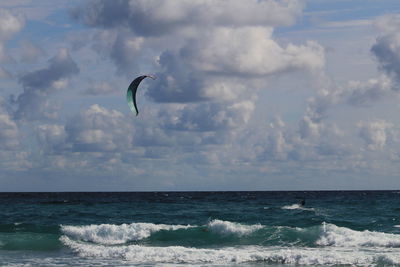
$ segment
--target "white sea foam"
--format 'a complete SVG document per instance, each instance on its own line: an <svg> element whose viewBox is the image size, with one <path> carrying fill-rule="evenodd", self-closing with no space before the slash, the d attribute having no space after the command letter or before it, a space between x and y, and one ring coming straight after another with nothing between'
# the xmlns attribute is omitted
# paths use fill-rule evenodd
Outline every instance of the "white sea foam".
<svg viewBox="0 0 400 267"><path fill-rule="evenodd" d="M281 209L291 210L300 209L298 210L303 210L314 211L314 208L307 208L303 206L302 206L299 204L294 204L290 205L286 205L281 207Z"/></svg>
<svg viewBox="0 0 400 267"><path fill-rule="evenodd" d="M130 241L137 241L149 237L153 233L163 230L173 230L190 228L194 226L186 225L171 225L147 223L134 223L130 224L123 224L119 225L107 224L80 226L70 226L62 225L61 230L63 233L73 239L91 242L99 244L123 244Z"/></svg>
<svg viewBox="0 0 400 267"><path fill-rule="evenodd" d="M344 247L382 247L393 248L391 247L400 248L400 235L387 233L377 232L365 230L366 231L356 231L348 228L342 227L337 226L333 224L324 224L323 229L321 236L316 243L319 245L327 246Z"/></svg>
<svg viewBox="0 0 400 267"><path fill-rule="evenodd" d="M212 232L222 235L234 235L241 236L250 234L255 231L259 229L263 228L263 226L259 224L251 225L246 225L238 223L236 223L228 221L219 220L215 219L217 220L213 220L208 223L207 228Z"/></svg>
<svg viewBox="0 0 400 267"><path fill-rule="evenodd" d="M119 259L128 261L134 264L175 263L198 264L224 264L241 263L262 262L282 264L317 265L375 265L376 263L395 264L400 264L400 249L394 249L380 248L380 250L369 250L334 248L295 248L273 247L248 246L240 247L232 247L216 249L204 249L190 248L178 246L162 247L147 247L138 245L116 246L110 246L82 243L74 241L63 235L60 240L81 257L85 257L99 259Z"/></svg>

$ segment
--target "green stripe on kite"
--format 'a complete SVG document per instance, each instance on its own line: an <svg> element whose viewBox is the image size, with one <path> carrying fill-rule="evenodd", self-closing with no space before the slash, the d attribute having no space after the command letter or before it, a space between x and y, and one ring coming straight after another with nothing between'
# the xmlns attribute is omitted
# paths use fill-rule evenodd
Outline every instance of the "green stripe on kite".
<svg viewBox="0 0 400 267"><path fill-rule="evenodd" d="M127 97L128 106L134 114L136 111L136 117L139 113L136 101L136 94L138 87L142 80L148 77L155 79L155 76L149 75L144 75L138 77L132 81L128 88L126 97Z"/></svg>

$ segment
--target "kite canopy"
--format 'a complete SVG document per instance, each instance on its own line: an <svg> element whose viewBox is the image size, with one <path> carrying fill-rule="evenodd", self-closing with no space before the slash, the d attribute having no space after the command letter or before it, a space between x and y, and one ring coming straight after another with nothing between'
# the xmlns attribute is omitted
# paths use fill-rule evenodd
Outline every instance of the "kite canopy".
<svg viewBox="0 0 400 267"><path fill-rule="evenodd" d="M156 77L152 75L142 75L144 76L140 76L133 80L128 88L127 93L127 99L128 105L133 113L136 112L136 117L139 113L136 102L136 94L138 87L142 80L148 77L152 79L156 79Z"/></svg>

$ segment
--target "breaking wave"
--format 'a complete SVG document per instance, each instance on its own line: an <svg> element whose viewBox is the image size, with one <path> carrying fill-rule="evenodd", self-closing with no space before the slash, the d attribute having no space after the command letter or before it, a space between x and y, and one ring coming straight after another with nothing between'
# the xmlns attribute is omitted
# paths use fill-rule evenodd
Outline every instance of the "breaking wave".
<svg viewBox="0 0 400 267"><path fill-rule="evenodd" d="M171 225L147 223L133 223L131 224L123 224L119 225L107 224L80 226L61 226L61 231L66 235L74 239L96 243L113 245L118 244L123 244L127 242L140 240L149 237L153 233L163 230L172 231L179 229L186 229L192 227L189 225L186 226L182 225Z"/></svg>
<svg viewBox="0 0 400 267"><path fill-rule="evenodd" d="M213 220L204 225L170 225L146 223L137 223L117 225L108 224L81 226L61 226L62 234L60 241L80 256L92 258L126 260L136 264L151 263L175 263L198 264L206 263L219 264L253 262L261 262L278 264L333 265L373 265L379 263L385 265L400 265L400 235L387 233L368 231L358 231L332 224L323 224L307 228L276 226L267 226L258 224L248 225L233 222L218 220ZM179 243L185 239L191 241L187 243Z"/></svg>

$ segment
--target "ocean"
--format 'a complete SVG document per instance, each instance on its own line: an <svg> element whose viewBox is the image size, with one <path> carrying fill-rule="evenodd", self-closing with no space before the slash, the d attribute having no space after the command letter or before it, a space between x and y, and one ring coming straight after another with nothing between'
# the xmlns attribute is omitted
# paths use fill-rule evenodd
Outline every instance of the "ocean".
<svg viewBox="0 0 400 267"><path fill-rule="evenodd" d="M69 193L0 193L0 266L289 266L400 266L400 191L317 191L295 192L258 192L145 192ZM305 199L305 205L299 204Z"/></svg>

